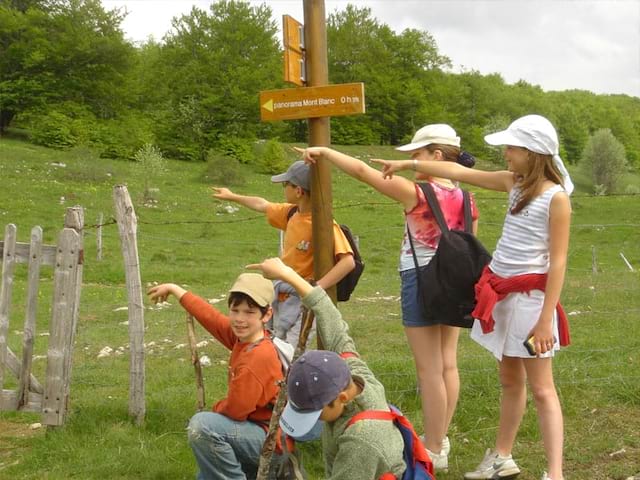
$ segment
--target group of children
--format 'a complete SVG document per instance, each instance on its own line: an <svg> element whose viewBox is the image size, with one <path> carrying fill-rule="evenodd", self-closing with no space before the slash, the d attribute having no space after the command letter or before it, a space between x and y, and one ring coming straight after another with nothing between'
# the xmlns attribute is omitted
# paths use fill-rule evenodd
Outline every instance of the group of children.
<svg viewBox="0 0 640 480"><path fill-rule="evenodd" d="M526 406L526 383L532 388L549 468L543 479L562 480L563 430L562 413L553 380L551 359L560 346L568 343L568 328L559 303L566 265L571 210L569 196L573 186L559 156L557 132L547 119L533 114L514 121L506 130L484 137L489 144L505 146L506 171L486 172L472 169L473 157L460 150L460 139L449 125L427 125L416 132L411 143L398 148L412 157L405 161L373 160L382 166L382 172L357 159L323 146L300 149L303 159L271 180L284 185L286 203L276 204L259 197L238 195L225 188L214 188L214 196L266 213L269 223L285 232L282 256L247 266L262 273L242 273L229 291L229 315L224 315L204 300L174 284L161 284L148 291L152 302L174 296L219 341L230 350L227 397L214 405L212 411L198 413L189 421L188 438L199 467L199 479L240 479L256 477L260 453L283 371L271 335L296 343L300 332L300 304L314 312L318 335L326 350L309 350L290 367L287 382L288 401L280 421L281 430L295 439L304 440L321 436L326 478L352 480L401 479L406 468L403 458L403 438L392 422L371 419L350 423L358 412L388 409L384 388L360 357L339 311L324 292L354 268L353 253L340 228L334 223L335 266L320 279L313 278L309 164L325 160L401 204L407 221L399 262L403 326L415 361L422 399L424 430L423 443L437 471L447 469L450 444L447 431L456 407L460 385L456 361L459 327L446 318L425 321L417 295L417 268L429 263L437 248L440 233L419 184L393 173L413 169L416 181L431 182L449 228L462 228L462 194L457 181L509 193L509 205L502 234L490 263L477 284L472 337L498 359L502 396L497 440L476 469L464 475L466 479L513 479L521 472L510 454ZM474 233L477 229L478 212L473 201ZM523 344L528 338L535 353L532 357Z"/></svg>

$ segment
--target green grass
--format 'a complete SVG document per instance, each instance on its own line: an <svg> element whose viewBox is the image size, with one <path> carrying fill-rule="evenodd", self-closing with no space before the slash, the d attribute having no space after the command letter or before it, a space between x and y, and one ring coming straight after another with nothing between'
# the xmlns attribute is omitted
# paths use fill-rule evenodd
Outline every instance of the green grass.
<svg viewBox="0 0 640 480"><path fill-rule="evenodd" d="M171 281L185 285L206 298L221 298L243 265L276 254L279 236L262 217L246 209L230 214L211 195L203 177L206 165L169 161L166 175L151 175L150 186L158 188L154 207L143 206L144 172L134 163L94 159L89 153L46 150L20 141L0 139L0 224L16 223L19 241L28 241L31 226L42 225L46 243L55 243L67 206L83 205L86 217L84 282L74 356L70 411L65 427L48 431L28 429L39 415L0 412L0 479L65 479L70 478L193 479L196 464L186 443L185 426L196 405L194 376L186 348L174 348L186 341L185 315L179 306L145 311L147 421L136 428L128 417L128 354L98 359L97 354L106 345L115 349L128 344L127 311L116 311L127 304L122 258L115 224L103 226L103 261L96 261L95 223L101 212L107 222L113 215L112 189L114 184L127 184L138 216L138 242L143 283ZM572 202L574 210L568 274L562 299L572 325L573 345L555 358L554 367L566 423L566 476L573 479L625 479L640 472L640 441L640 281L637 272L630 272L621 260L620 251L636 269L640 268L640 196L588 197L589 186L581 182ZM365 186L333 171L334 216L358 234L366 268L353 300L341 306L361 353L386 386L389 400L400 406L421 430L412 358L400 326L399 281L395 271L404 218L399 207ZM458 479L478 462L487 446L491 446L496 432L500 389L494 360L463 333L460 343L461 398L450 434L453 446L449 474L438 474L439 479ZM545 464L534 408L530 404L513 451L523 471L521 480L538 479ZM504 194L482 191L476 193L481 214L479 238L492 249L500 233L506 203ZM212 342L202 350L213 360L204 372L208 405L225 394L227 351ZM26 267L17 266L8 343L20 357L24 316ZM51 270L43 267L35 355L46 354L48 322L50 316ZM269 182L269 177L245 171L247 182L236 190L280 201L282 188ZM319 444L304 445L305 463L311 478L323 478ZM348 153L387 158L396 156L389 147L346 147ZM34 361L35 376L43 380L44 360ZM16 382L8 376L4 388L13 388ZM200 339L210 338L203 329L197 328ZM594 251L598 273L591 271Z"/></svg>

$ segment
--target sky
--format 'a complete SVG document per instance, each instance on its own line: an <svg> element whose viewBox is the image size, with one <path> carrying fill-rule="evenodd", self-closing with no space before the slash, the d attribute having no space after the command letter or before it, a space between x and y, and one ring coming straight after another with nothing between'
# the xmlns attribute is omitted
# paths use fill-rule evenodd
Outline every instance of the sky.
<svg viewBox="0 0 640 480"><path fill-rule="evenodd" d="M428 31L435 39L439 52L451 59L453 72L476 70L483 74L498 73L510 84L521 80L542 87L545 91L579 89L601 94L626 94L640 98L640 0L357 0L347 1L325 0L326 15L343 8L349 3L371 9L372 16L398 33L407 28ZM206 10L212 2L205 0L101 0L106 10L123 7L129 12L122 25L126 37L134 41L145 41L150 35L159 41L170 28L172 17L188 13L193 5ZM272 9L273 17L280 26L283 13L303 22L303 0L250 0L251 4L259 5L265 3Z"/></svg>

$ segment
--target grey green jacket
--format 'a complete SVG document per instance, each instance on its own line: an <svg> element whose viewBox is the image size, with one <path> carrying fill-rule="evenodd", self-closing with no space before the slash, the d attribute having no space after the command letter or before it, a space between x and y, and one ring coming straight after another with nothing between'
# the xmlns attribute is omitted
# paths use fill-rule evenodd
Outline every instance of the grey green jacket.
<svg viewBox="0 0 640 480"><path fill-rule="evenodd" d="M361 420L346 428L349 420L357 413L364 410L389 410L383 385L377 380L365 362L358 357L348 357L347 361L354 381L362 388L362 392L347 405L342 415L335 422L324 424L322 442L325 465L326 478L332 480L376 480L388 471L392 473L400 479L405 469L402 453L404 446L401 434L391 421L379 420ZM317 331L325 349L341 354L346 352L357 353L353 340L349 335L349 328L338 310L322 288L316 287L303 299L303 303L315 313Z"/></svg>

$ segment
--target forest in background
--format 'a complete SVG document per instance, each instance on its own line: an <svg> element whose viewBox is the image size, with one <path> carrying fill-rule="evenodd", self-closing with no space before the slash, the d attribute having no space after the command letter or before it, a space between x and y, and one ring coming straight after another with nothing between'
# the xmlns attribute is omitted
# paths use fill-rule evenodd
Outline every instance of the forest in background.
<svg viewBox="0 0 640 480"><path fill-rule="evenodd" d="M283 81L282 50L278 36L278 26L267 3L255 7L241 1L225 0L214 3L206 10L194 7L189 14L174 18L171 28L161 40L132 43L125 38L121 25L126 13L118 9L106 10L99 0L0 0L0 135L23 135L33 143L56 148L87 146L98 152L98 157L133 160L143 145L154 144L165 157L204 162L212 150L229 155L246 164L256 161L251 144L260 139L305 143L307 136L306 121L260 122L258 96L261 90L292 87ZM561 142L561 154L569 164L577 164L592 134L607 128L624 147L627 169L636 173L640 168L640 98L626 95L604 95L582 90L548 91L523 81L508 85L499 73L482 75L478 72L450 73L452 60L441 54L431 33L413 29L396 32L366 9L350 5L329 15L327 30L330 83L365 82L366 115L332 118L332 143L344 145L393 145L407 141L416 129L427 123L450 123L463 139L463 148L482 158L500 162L500 153L484 144L483 135L505 127L515 118L530 113L544 114L557 126Z"/></svg>

